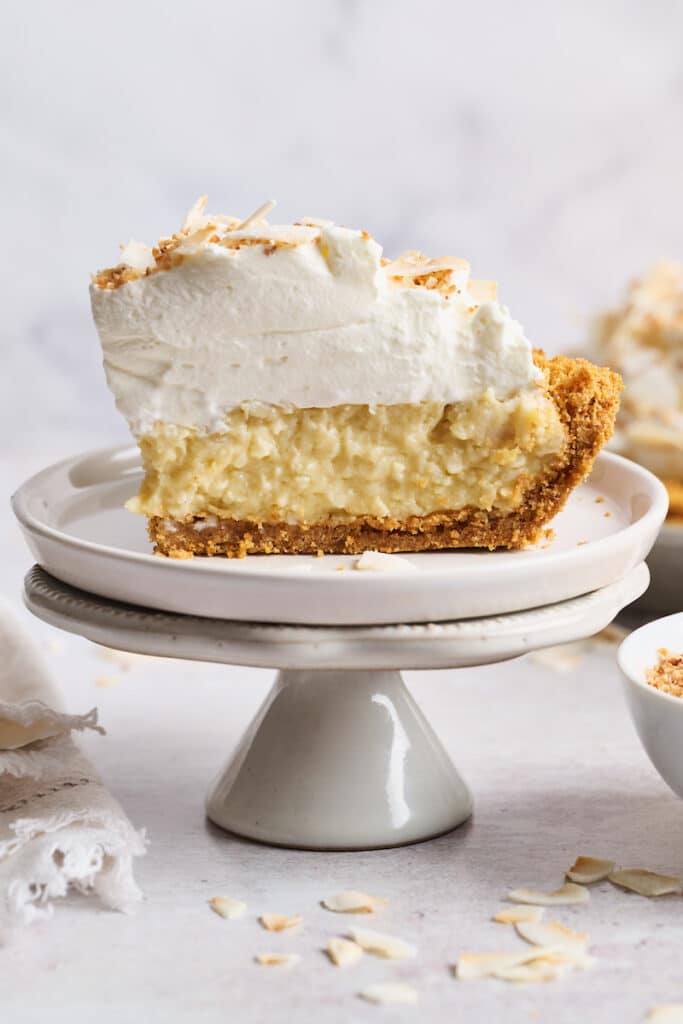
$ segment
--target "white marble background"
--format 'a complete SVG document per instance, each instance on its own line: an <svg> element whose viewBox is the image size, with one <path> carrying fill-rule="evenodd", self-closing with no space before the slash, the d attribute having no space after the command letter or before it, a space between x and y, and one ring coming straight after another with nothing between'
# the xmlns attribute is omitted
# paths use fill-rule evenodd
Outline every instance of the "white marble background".
<svg viewBox="0 0 683 1024"><path fill-rule="evenodd" d="M248 3L119 0L114 6L75 0L31 0L3 7L0 17L0 134L2 145L4 332L0 431L15 430L15 445L43 458L127 436L103 385L87 296L88 274L116 260L117 244L135 236L151 242L177 225L195 195L208 191L212 208L244 216L268 197L278 197L282 218L313 214L368 228L393 255L406 247L469 257L477 276L499 278L504 298L535 340L552 351L577 342L590 311L615 297L623 281L659 255L681 255L683 219L680 188L683 159L683 4L670 0L546 4L538 0L479 3L442 0L252 0Z"/></svg>

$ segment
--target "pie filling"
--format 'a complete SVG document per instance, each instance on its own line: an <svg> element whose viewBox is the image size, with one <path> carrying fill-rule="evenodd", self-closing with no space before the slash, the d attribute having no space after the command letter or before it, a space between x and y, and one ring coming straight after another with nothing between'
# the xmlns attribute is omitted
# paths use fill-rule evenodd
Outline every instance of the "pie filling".
<svg viewBox="0 0 683 1024"><path fill-rule="evenodd" d="M566 444L566 431L553 401L544 389L536 386L505 399L497 399L490 389L476 400L444 405L438 402L373 406L347 404L324 408L243 407L227 413L222 431L211 433L162 421L140 439L145 475L139 494L127 504L136 513L182 521L206 516L267 522L314 523L331 518L342 523L363 515L400 519L465 508L511 511L520 506L531 484L552 467Z"/></svg>

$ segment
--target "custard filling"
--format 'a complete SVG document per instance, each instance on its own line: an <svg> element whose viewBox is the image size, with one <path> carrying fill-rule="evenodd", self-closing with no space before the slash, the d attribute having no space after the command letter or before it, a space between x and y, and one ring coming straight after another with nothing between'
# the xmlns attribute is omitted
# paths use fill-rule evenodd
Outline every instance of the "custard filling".
<svg viewBox="0 0 683 1024"><path fill-rule="evenodd" d="M145 475L139 494L127 504L132 511L179 520L211 515L236 519L315 523L330 517L343 521L367 514L398 519L463 508L512 510L520 505L531 483L552 464L565 445L565 431L553 401L542 388L536 387L501 401L489 390L476 400L445 405L437 402L375 406L349 404L326 408L244 407L227 413L222 431L209 433L163 421L140 439Z"/></svg>

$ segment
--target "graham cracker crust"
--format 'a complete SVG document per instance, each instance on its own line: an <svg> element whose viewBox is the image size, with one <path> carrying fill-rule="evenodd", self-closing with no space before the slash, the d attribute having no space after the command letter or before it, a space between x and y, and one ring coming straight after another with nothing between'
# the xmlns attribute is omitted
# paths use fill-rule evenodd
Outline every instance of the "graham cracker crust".
<svg viewBox="0 0 683 1024"><path fill-rule="evenodd" d="M620 375L582 360L559 356L549 359L539 350L535 354L536 365L548 371L549 391L567 432L567 445L544 476L531 484L520 506L512 511L483 510L470 507L399 520L389 517L359 516L349 521L327 520L308 525L219 518L215 527L203 524L199 532L192 527L203 517L191 517L187 521L169 520L156 516L148 518L148 532L158 554L182 559L202 554L241 558L249 554L359 554L368 549L391 553L460 548L521 548L538 541L546 524L560 511L572 490L587 476L598 453L613 432L622 386Z"/></svg>

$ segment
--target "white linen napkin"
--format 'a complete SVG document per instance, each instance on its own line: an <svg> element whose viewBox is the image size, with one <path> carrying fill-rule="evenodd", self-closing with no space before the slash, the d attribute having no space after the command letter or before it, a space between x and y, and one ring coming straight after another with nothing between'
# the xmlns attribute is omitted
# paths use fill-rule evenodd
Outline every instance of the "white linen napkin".
<svg viewBox="0 0 683 1024"><path fill-rule="evenodd" d="M87 758L82 754L71 737L72 730L92 729L104 733L97 723L97 710L75 716L60 712L60 699L38 652L6 604L0 602L0 930L49 916L53 909L52 899L65 895L70 887L97 894L105 905L118 910L128 911L143 896L133 878L133 858L146 852L144 833L135 830L114 797L105 789Z"/></svg>

